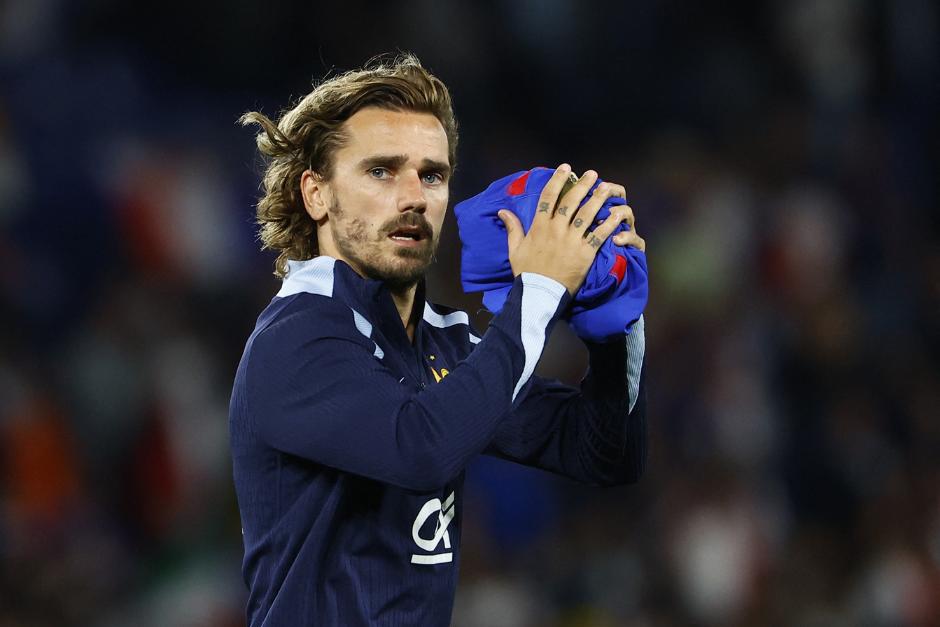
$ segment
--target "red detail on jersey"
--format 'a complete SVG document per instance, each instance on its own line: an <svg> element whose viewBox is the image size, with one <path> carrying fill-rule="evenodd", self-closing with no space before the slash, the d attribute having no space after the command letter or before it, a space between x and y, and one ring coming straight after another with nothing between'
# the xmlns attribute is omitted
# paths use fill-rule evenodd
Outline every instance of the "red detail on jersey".
<svg viewBox="0 0 940 627"><path fill-rule="evenodd" d="M616 255L614 264L609 274L615 277L618 285L621 283L625 275L627 267L627 261L625 257L620 254Z"/></svg>
<svg viewBox="0 0 940 627"><path fill-rule="evenodd" d="M520 195L525 191L526 183L531 171L528 171L515 179L509 184L507 192L512 196L516 196Z"/></svg>

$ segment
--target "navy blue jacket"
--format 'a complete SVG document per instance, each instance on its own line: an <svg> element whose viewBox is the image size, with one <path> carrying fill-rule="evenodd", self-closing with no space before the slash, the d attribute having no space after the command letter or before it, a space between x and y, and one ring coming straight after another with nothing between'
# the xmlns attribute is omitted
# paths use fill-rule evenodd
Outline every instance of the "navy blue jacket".
<svg viewBox="0 0 940 627"><path fill-rule="evenodd" d="M532 376L550 330L571 297L560 283L535 273L518 276L503 309L482 337L471 330L466 313L426 303L420 286L414 307L423 314L411 343L385 284L361 278L346 263L322 256L305 262L291 262L281 290L260 316L239 363L230 405L230 427L235 486L242 520L245 553L242 571L249 589L248 624L253 627L333 625L444 626L450 622L458 572L464 469L474 455L484 452L594 484L613 485L638 480L646 459L646 428L642 385L643 319L624 341L589 346L591 368L580 389Z"/></svg>

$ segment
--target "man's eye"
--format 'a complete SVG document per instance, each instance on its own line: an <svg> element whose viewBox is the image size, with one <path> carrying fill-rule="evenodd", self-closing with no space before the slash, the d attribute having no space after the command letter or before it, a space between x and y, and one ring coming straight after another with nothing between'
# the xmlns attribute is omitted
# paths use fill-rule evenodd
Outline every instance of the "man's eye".
<svg viewBox="0 0 940 627"><path fill-rule="evenodd" d="M443 182L443 176L438 173L428 173L423 175L424 182L428 184L437 184Z"/></svg>
<svg viewBox="0 0 940 627"><path fill-rule="evenodd" d="M385 178L388 174L388 169L381 167L376 167L369 170L369 174L374 178L379 179Z"/></svg>

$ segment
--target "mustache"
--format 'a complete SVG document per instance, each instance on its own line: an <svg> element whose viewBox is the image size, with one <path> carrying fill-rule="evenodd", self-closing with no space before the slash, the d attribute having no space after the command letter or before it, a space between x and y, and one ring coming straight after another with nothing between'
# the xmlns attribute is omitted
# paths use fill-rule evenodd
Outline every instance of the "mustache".
<svg viewBox="0 0 940 627"><path fill-rule="evenodd" d="M434 229L422 214L408 212L383 224L382 230L387 236L398 230L405 227L418 229L422 237L433 240L434 233Z"/></svg>

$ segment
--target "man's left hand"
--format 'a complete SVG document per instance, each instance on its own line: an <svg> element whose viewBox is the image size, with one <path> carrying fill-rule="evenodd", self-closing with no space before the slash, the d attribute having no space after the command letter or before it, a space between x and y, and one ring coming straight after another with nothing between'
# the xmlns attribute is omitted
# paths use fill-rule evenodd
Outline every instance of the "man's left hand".
<svg viewBox="0 0 940 627"><path fill-rule="evenodd" d="M635 216L631 207L627 204L626 208L626 221L631 230L613 235L612 240L614 244L622 246L631 246L645 252L646 248L645 240L637 234L636 227ZM618 196L625 199L626 195L625 188L621 185L609 183L611 191L611 196Z"/></svg>

